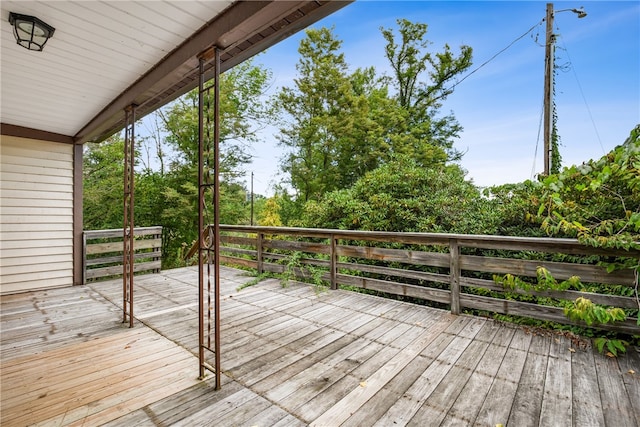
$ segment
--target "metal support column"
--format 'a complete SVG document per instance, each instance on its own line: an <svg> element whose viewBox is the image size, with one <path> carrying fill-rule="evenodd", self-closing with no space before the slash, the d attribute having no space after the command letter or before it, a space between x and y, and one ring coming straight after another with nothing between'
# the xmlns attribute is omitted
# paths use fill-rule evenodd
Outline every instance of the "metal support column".
<svg viewBox="0 0 640 427"><path fill-rule="evenodd" d="M199 229L198 257L199 273L199 346L200 378L204 378L206 369L215 373L216 390L221 387L220 346L220 303L219 236L219 77L220 60L219 50L215 47L202 53L199 57L199 123L198 128L199 150L199 172L198 177L199 199L198 225ZM206 63L213 58L215 75L213 86L205 87L204 75ZM213 114L211 114L211 93L213 89ZM213 364L209 362L212 352L214 359ZM213 203L206 203L209 199Z"/></svg>
<svg viewBox="0 0 640 427"><path fill-rule="evenodd" d="M129 322L129 327L133 327L134 317L133 313L134 297L134 207L134 172L135 150L135 112L136 106L133 104L125 109L125 127L124 150L124 210L123 233L123 323Z"/></svg>

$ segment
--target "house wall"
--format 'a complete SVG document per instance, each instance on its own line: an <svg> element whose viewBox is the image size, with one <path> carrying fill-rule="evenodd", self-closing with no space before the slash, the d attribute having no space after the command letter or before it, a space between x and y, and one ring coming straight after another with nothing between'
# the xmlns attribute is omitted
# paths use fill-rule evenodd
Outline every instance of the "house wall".
<svg viewBox="0 0 640 427"><path fill-rule="evenodd" d="M74 144L69 144L2 135L0 145L0 293L5 294L37 289L74 285Z"/></svg>

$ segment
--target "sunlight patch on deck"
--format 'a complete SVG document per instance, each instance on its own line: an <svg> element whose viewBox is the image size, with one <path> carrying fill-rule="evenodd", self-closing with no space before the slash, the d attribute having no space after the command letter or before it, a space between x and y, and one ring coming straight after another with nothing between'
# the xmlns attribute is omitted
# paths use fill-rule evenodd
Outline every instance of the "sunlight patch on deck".
<svg viewBox="0 0 640 427"><path fill-rule="evenodd" d="M113 335L3 362L1 376L2 425L98 425L112 420L198 383L198 361L192 354L148 328L140 327L132 329L125 329Z"/></svg>

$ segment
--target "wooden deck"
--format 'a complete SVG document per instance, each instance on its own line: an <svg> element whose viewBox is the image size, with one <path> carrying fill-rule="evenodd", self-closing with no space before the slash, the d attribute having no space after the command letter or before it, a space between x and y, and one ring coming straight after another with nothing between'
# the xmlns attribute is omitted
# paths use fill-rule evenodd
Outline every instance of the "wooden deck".
<svg viewBox="0 0 640 427"><path fill-rule="evenodd" d="M496 426L640 426L640 352L635 348L619 359L607 358L560 335L528 331L486 319L452 315L447 312L345 291L316 292L310 285L292 284L284 289L275 279L238 291L236 287L252 279L239 270L222 268L222 390L215 392L211 380L197 381L197 269L189 268L136 277L136 327L130 330L121 324L121 279L87 286L1 297L1 426L46 425L183 426L401 426Z"/></svg>

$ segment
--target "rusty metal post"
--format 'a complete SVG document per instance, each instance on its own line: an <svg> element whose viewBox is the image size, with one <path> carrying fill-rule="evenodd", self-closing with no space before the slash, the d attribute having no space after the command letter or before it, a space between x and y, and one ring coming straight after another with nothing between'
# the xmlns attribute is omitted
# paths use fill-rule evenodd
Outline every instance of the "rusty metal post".
<svg viewBox="0 0 640 427"><path fill-rule="evenodd" d="M220 344L220 253L220 192L219 169L219 161L220 155L219 151L220 129L220 112L219 108L220 100L220 51L216 46L215 51L214 111L214 167L215 171L214 178L214 273L215 293L214 297L215 335L214 352L215 350L215 367L216 389L221 389L221 367Z"/></svg>
<svg viewBox="0 0 640 427"><path fill-rule="evenodd" d="M198 257L199 279L198 289L199 311L199 377L203 379L205 374L204 335L204 266L203 262L204 250L204 218L205 202L204 198L205 194L204 181L204 117L203 112L204 108L204 58L199 57L199 100L198 107L199 111L198 116L198 186Z"/></svg>
<svg viewBox="0 0 640 427"><path fill-rule="evenodd" d="M220 64L219 49L213 48L202 53L199 57L199 123L198 127L199 153L198 161L199 165L198 185L199 191L199 203L198 224L199 230L198 253L199 277L199 344L200 378L204 378L206 369L215 373L216 390L221 388L220 335L220 289L219 248L220 244L219 209L220 192L219 187L219 97L219 72ZM213 90L214 94L213 117L213 137L209 134L210 124L209 103L211 87L205 87L204 77L205 65L213 56L215 71ZM207 217L207 196L213 192L213 222ZM213 352L215 359L213 365L207 362L207 352ZM213 290L211 281L213 275ZM205 108L205 95L207 100ZM207 261L206 271L204 265ZM205 130L205 119L207 123Z"/></svg>
<svg viewBox="0 0 640 427"><path fill-rule="evenodd" d="M125 109L125 127L124 150L124 200L123 239L123 323L129 322L129 327L133 327L134 321L133 313L134 295L134 209L135 202L134 189L135 134L135 112L136 106L132 104Z"/></svg>

